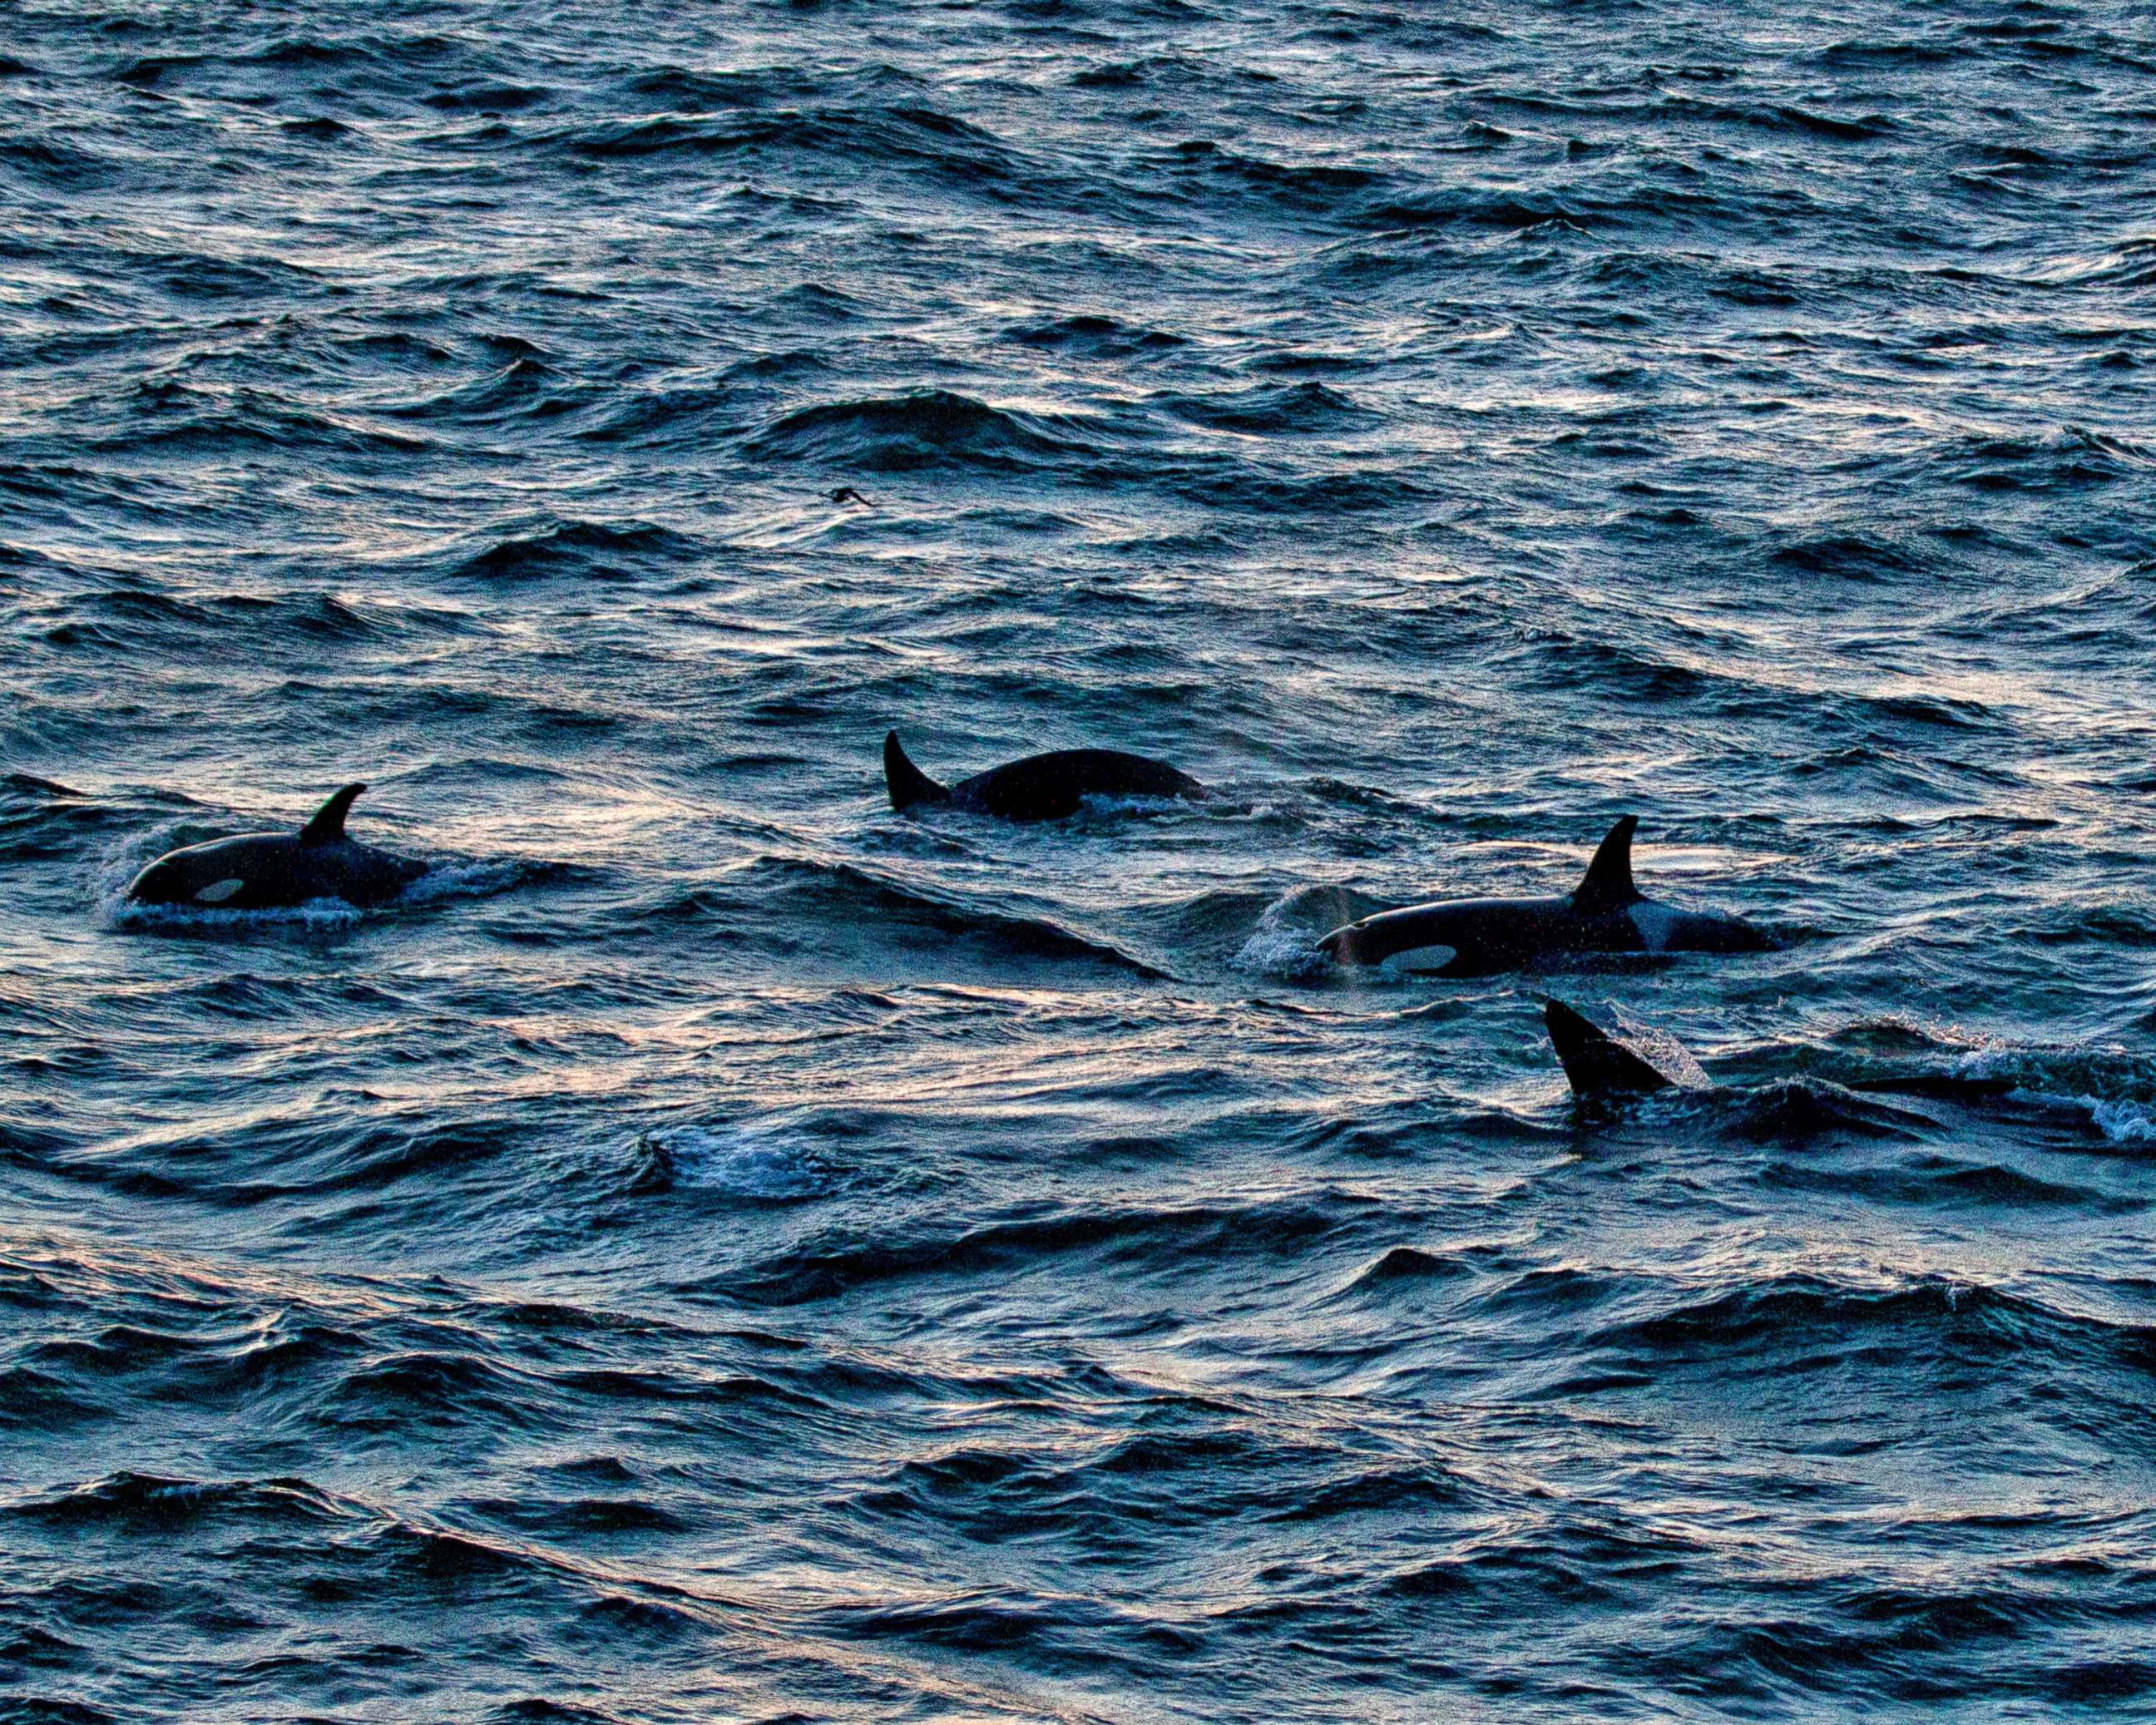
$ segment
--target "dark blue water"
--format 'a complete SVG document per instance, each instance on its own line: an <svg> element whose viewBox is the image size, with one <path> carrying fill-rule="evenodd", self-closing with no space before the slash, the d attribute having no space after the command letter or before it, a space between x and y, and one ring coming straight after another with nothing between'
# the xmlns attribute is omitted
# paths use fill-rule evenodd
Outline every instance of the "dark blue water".
<svg viewBox="0 0 2156 1725"><path fill-rule="evenodd" d="M1326 1721L2148 1717L2156 1696L2156 24L2128 4L1402 6L1088 0L980 5L59 4L0 12L0 1695L16 1719ZM1454 891L1563 891L1625 811L1650 887L1771 923L1784 952L1455 984L1313 975L1308 938L1350 914ZM131 872L175 843L294 823L347 778L371 781L352 830L441 865L391 910L149 917L119 907ZM1115 744L1170 757L1226 793L1200 809L1103 808L1041 829L887 810L876 751L889 725L947 778L1038 747ZM1598 1119L1573 1111L1538 1025L1542 989L1620 1001L1699 1051L1718 1091ZM1845 1081L1973 1072L2020 1086L1994 1103L1857 1096Z"/></svg>

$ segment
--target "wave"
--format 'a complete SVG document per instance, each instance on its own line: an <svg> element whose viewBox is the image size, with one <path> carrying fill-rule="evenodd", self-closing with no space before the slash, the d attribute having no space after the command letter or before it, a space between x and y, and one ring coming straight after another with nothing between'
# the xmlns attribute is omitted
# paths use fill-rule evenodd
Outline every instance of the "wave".
<svg viewBox="0 0 2156 1725"><path fill-rule="evenodd" d="M1551 194L1516 196L1464 190L1423 195L1410 201L1387 202L1363 207L1353 213L1356 225L1381 234L1455 227L1482 228L1515 232L1552 227L1589 232L1597 224L1579 205Z"/></svg>
<svg viewBox="0 0 2156 1725"><path fill-rule="evenodd" d="M2077 257L2062 268L2048 272L2046 279L2061 285L2102 285L2135 289L2156 284L2156 234L2140 234L2107 247L2091 256Z"/></svg>
<svg viewBox="0 0 2156 1725"><path fill-rule="evenodd" d="M1435 1252L1409 1246L1394 1246L1362 1267L1340 1291L1342 1296L1377 1294L1389 1296L1395 1290L1425 1284L1453 1281L1471 1274L1475 1267L1469 1255Z"/></svg>
<svg viewBox="0 0 2156 1725"><path fill-rule="evenodd" d="M131 811L115 806L100 798L54 781L22 773L0 773L0 860L19 864L76 855L85 845L95 843L97 835L131 824Z"/></svg>
<svg viewBox="0 0 2156 1725"><path fill-rule="evenodd" d="M1774 563L1802 573L1826 575L1856 580L1878 580L1918 572L1928 567L1929 559L1881 534L1853 531L1831 534L1814 534L1785 539L1769 553Z"/></svg>
<svg viewBox="0 0 2156 1725"><path fill-rule="evenodd" d="M467 858L439 857L431 860L429 872L408 884L393 904L410 908L467 899L487 899L536 887L552 886L581 878L581 871L569 866L544 860L521 858Z"/></svg>
<svg viewBox="0 0 2156 1725"><path fill-rule="evenodd" d="M1295 888L1265 905L1251 932L1229 962L1231 968L1250 975L1292 981L1309 980L1332 973L1332 961L1317 947L1317 941L1327 932L1384 908L1383 902L1343 886L1318 886Z"/></svg>
<svg viewBox="0 0 2156 1725"><path fill-rule="evenodd" d="M652 1179L670 1189L711 1192L728 1197L778 1202L824 1197L839 1189L844 1177L783 1117L752 1120L718 1127L679 1125L650 1129L639 1136L634 1147Z"/></svg>
<svg viewBox="0 0 2156 1725"><path fill-rule="evenodd" d="M558 92L548 86L498 80L480 79L456 82L427 91L420 99L428 108L443 113L493 116L518 112L552 101Z"/></svg>
<svg viewBox="0 0 2156 1725"><path fill-rule="evenodd" d="M1931 452L1927 458L1953 484L1987 492L2073 490L2128 482L2145 485L2156 465L2156 455L2126 438L2078 427L2064 426L2039 436L1956 439Z"/></svg>
<svg viewBox="0 0 2156 1725"><path fill-rule="evenodd" d="M1099 452L1099 433L1075 416L1046 414L996 408L963 394L927 388L895 397L865 398L813 406L786 414L747 443L747 453L762 459L808 462L848 472L901 473L947 466L1017 471Z"/></svg>
<svg viewBox="0 0 2156 1725"><path fill-rule="evenodd" d="M370 913L336 896L312 899L295 906L248 910L225 910L197 906L140 904L125 899L122 888L109 896L105 912L108 925L117 931L208 936L275 930L280 927L322 931L352 928Z"/></svg>
<svg viewBox="0 0 2156 1725"><path fill-rule="evenodd" d="M1919 1142L1934 1123L1923 1114L1850 1091L1829 1081L1794 1078L1733 1096L1722 1119L1722 1129L1731 1137L1754 1142L1799 1142L1838 1135Z"/></svg>
<svg viewBox="0 0 2156 1725"><path fill-rule="evenodd" d="M553 367L527 353L490 372L414 399L383 404L376 410L391 416L420 421L496 426L550 418L582 404L587 393L565 382Z"/></svg>
<svg viewBox="0 0 2156 1725"><path fill-rule="evenodd" d="M688 536L657 523L634 520L608 521L556 516L497 538L453 565L451 573L491 583L543 579L571 575L588 578L621 579L640 568L696 557L700 547Z"/></svg>
<svg viewBox="0 0 2156 1725"><path fill-rule="evenodd" d="M852 863L767 855L749 864L746 874L767 916L777 916L801 928L855 931L886 940L893 933L926 933L974 940L1021 957L1091 960L1152 980L1173 980L1169 972L1107 940L1077 931L1053 916L1005 909L921 881L893 878ZM701 894L668 906L666 915L702 915L708 902Z"/></svg>
<svg viewBox="0 0 2156 1725"><path fill-rule="evenodd" d="M2125 1147L2138 1147L2156 1145L2156 1107L2145 1102L2085 1098L2092 1123L2108 1143Z"/></svg>
<svg viewBox="0 0 2156 1725"><path fill-rule="evenodd" d="M0 1508L22 1532L39 1539L128 1537L179 1542L175 1558L199 1579L205 1538L249 1542L226 1560L244 1559L238 1574L279 1577L316 1596L344 1600L362 1594L376 1602L434 1615L462 1598L521 1599L530 1609L567 1608L613 1639L627 1632L645 1640L656 1625L671 1631L707 1632L709 1609L681 1590L576 1563L553 1544L543 1548L479 1527L457 1527L405 1516L327 1491L301 1478L203 1480L123 1472ZM660 1507L633 1502L611 1519L617 1524L668 1526L673 1519ZM561 1525L603 1514L588 1497L562 1504Z"/></svg>
<svg viewBox="0 0 2156 1725"><path fill-rule="evenodd" d="M1857 1363L1892 1363L1895 1348L1929 1358L1941 1348L2003 1372L2017 1358L2046 1359L2061 1367L2094 1357L2142 1373L2156 1363L2156 1327L2070 1312L1983 1284L1926 1276L1865 1283L1837 1281L1808 1275L1783 1275L1752 1285L1679 1301L1651 1316L1619 1318L1593 1334L1597 1348L1692 1363L1730 1362L1747 1377L1786 1371L1790 1352L1812 1356L1815 1370L1846 1357ZM1824 1357L1812 1355L1823 1343L1835 1350Z"/></svg>
<svg viewBox="0 0 2156 1725"><path fill-rule="evenodd" d="M1010 195L1024 185L1034 197L1055 177L1049 167L983 127L916 100L885 104L732 107L718 112L675 111L627 116L556 127L539 141L590 162L665 162L674 158L711 156L776 160L829 155L854 162L873 158L885 173L916 173L963 195Z"/></svg>
<svg viewBox="0 0 2156 1725"><path fill-rule="evenodd" d="M1127 324L1103 313L1078 313L1049 320L1009 325L1004 332L1009 340L1030 347L1081 353L1097 359L1126 359L1149 354L1168 353L1188 345L1186 338L1163 329Z"/></svg>
<svg viewBox="0 0 2156 1725"><path fill-rule="evenodd" d="M2079 1121L2107 1142L2127 1147L2156 1141L2156 1060L2118 1042L2095 1040L2072 1043L2020 1042L1931 1025L1902 1016L1856 1019L1834 1031L1817 1052L1830 1061L1832 1075L1852 1085L1947 1101L1994 1098L2038 1114ZM2129 948L2142 943L2131 926L2122 941ZM2108 937L2108 918L2091 937Z"/></svg>
<svg viewBox="0 0 2156 1725"><path fill-rule="evenodd" d="M1214 394L1168 393L1152 398L1150 403L1190 423L1247 435L1308 434L1370 420L1373 416L1345 395L1319 382L1307 382L1284 386L1260 385L1234 392Z"/></svg>
<svg viewBox="0 0 2156 1725"><path fill-rule="evenodd" d="M264 1527L313 1527L350 1518L354 1512L348 1505L300 1478L208 1481L124 1471L69 1487L0 1504L0 1516L72 1531L88 1531L116 1525L144 1531L167 1532L206 1521L233 1520Z"/></svg>
<svg viewBox="0 0 2156 1725"><path fill-rule="evenodd" d="M407 636L452 635L468 632L472 621L464 614L428 603L385 604L319 591L192 593L185 597L140 588L79 592L56 608L61 619L44 627L44 638L56 647L136 655L187 653L243 629L264 641L285 641L296 652L323 644L391 643Z"/></svg>
<svg viewBox="0 0 2156 1725"><path fill-rule="evenodd" d="M244 50L152 54L130 59L116 68L110 74L120 82L138 87L158 87L176 75L203 72L243 74L259 69L283 74L299 69L338 74L388 55L402 64L428 59L429 39L413 37L388 39L347 37L328 40L286 35ZM437 52L447 45L436 38L432 44Z"/></svg>
<svg viewBox="0 0 2156 1725"><path fill-rule="evenodd" d="M843 1232L744 1271L697 1284L698 1290L757 1306L785 1306L829 1300L867 1284L928 1276L1014 1273L1058 1258L1075 1257L1097 1263L1195 1256L1215 1262L1305 1250L1316 1240L1345 1230L1374 1209L1373 1200L1335 1194L1326 1198L1226 1205L1139 1206L1077 1205L1055 1214L984 1223L957 1234L905 1240L884 1236L849 1239Z"/></svg>
<svg viewBox="0 0 2156 1725"><path fill-rule="evenodd" d="M1186 183L1185 196L1216 198L1224 185L1240 192L1253 192L1281 206L1321 212L1340 207L1348 195L1385 182L1389 177L1382 172L1348 161L1281 162L1203 139L1185 141L1153 159L1154 165Z"/></svg>
<svg viewBox="0 0 2156 1725"><path fill-rule="evenodd" d="M2106 1144L2130 1151L2156 1143L2156 1060L2108 1043L2037 1045L1991 1042L1959 1050L1950 1070L1956 1079L2011 1084L2016 1095L2038 1104L2055 1107L2085 1122Z"/></svg>

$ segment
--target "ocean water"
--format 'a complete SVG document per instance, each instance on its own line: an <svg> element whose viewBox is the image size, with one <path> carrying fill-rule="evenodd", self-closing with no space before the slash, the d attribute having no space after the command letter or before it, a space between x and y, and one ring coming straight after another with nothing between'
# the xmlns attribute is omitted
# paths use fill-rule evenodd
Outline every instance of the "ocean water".
<svg viewBox="0 0 2156 1725"><path fill-rule="evenodd" d="M2131 3L1392 5L1310 0L151 4L19 3L0 12L0 1713L33 1721L1435 1721L2148 1717L2156 1696L2156 23ZM1610 821L1635 812L1649 889L1770 924L1784 949L1449 984L1314 972L1310 939L1349 915L1449 893L1566 891ZM300 819L359 778L353 833L439 865L393 908L145 916L120 903L131 872L172 845ZM877 752L886 727L947 778L1041 747L1116 745L1171 758L1223 793L1202 807L1101 807L1042 829L887 809ZM1615 1000L1696 1050L1717 1090L1608 1114L1575 1110L1539 1028L1541 994ZM1858 1096L1848 1081L1955 1073L2014 1080L1994 1102Z"/></svg>

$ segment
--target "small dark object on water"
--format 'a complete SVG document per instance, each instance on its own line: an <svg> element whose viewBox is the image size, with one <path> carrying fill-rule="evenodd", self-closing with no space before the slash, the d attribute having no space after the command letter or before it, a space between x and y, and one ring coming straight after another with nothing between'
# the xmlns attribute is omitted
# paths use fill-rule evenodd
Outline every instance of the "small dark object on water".
<svg viewBox="0 0 2156 1725"><path fill-rule="evenodd" d="M829 500L835 504L855 503L865 507L873 509L876 506L872 501L854 488L844 485L829 493Z"/></svg>

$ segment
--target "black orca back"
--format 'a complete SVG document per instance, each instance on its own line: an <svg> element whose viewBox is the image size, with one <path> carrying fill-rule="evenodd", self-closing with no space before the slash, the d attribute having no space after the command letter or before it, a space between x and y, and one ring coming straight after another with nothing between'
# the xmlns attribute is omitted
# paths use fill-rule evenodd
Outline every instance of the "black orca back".
<svg viewBox="0 0 2156 1725"><path fill-rule="evenodd" d="M1197 798L1204 795L1203 786L1168 763L1116 750L1080 749L1044 753L1006 764L962 782L950 793L955 803L1000 818L1023 822L1063 819L1076 813L1087 797Z"/></svg>
<svg viewBox="0 0 2156 1725"><path fill-rule="evenodd" d="M892 809L901 812L922 803L948 803L968 810L1020 822L1053 820L1075 814L1089 796L1200 799L1207 794L1204 786L1167 762L1120 751L1096 749L1057 751L1029 757L993 768L947 788L929 778L906 756L895 730L885 740L883 764Z"/></svg>

